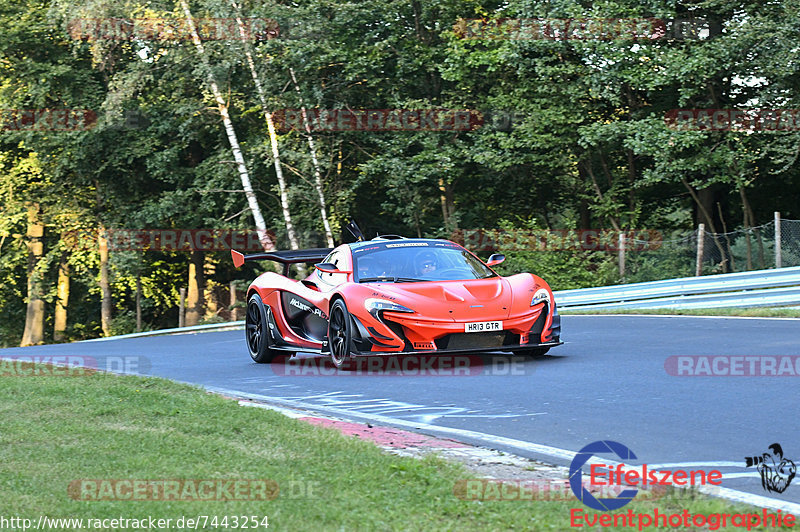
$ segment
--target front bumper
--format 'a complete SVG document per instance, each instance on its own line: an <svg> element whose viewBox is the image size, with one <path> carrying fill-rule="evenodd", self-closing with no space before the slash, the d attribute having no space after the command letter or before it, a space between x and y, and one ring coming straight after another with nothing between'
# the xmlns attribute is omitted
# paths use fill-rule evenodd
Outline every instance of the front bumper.
<svg viewBox="0 0 800 532"><path fill-rule="evenodd" d="M471 353L510 352L528 351L533 349L557 347L565 342L559 341L545 342L547 343L533 344L504 345L499 347L484 347L449 349L425 350L399 351L354 351L352 354L356 356L380 356L403 355L449 355Z"/></svg>
<svg viewBox="0 0 800 532"><path fill-rule="evenodd" d="M503 330L487 332L465 332L465 321L431 319L416 315L387 311L380 317L383 333L374 326L367 327L356 317L352 315L354 336L350 351L358 354L453 353L527 350L560 346L560 317L555 309L551 312L546 302L532 312L501 318Z"/></svg>

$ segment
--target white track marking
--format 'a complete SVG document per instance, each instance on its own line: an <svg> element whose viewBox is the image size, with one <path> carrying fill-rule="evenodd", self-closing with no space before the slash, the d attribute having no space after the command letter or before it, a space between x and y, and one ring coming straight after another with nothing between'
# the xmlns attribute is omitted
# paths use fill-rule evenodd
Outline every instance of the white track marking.
<svg viewBox="0 0 800 532"><path fill-rule="evenodd" d="M662 469L693 467L744 467L744 459L741 461L736 462L730 461L705 461L685 462L654 464L648 464L648 467Z"/></svg>
<svg viewBox="0 0 800 532"><path fill-rule="evenodd" d="M760 478L760 474L756 471L752 472L732 473L723 474L722 477L723 479L746 478Z"/></svg>

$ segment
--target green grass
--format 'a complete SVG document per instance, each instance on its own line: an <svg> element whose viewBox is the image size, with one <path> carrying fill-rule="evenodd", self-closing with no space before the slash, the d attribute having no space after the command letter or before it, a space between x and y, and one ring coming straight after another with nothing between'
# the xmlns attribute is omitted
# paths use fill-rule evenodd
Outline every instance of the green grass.
<svg viewBox="0 0 800 532"><path fill-rule="evenodd" d="M655 315L678 315L701 316L733 316L756 317L777 317L800 318L800 308L719 308L717 309L688 309L684 310L674 309L615 309L591 310L569 309L559 309L559 313L564 314L632 314Z"/></svg>
<svg viewBox="0 0 800 532"><path fill-rule="evenodd" d="M132 517L178 518L182 516L268 515L270 529L295 531L364 530L569 530L569 511L572 507L592 512L577 501L465 501L454 496L455 482L476 476L462 467L433 457L418 460L385 454L375 445L266 410L240 407L236 402L167 380L100 373L81 377L0 377L0 514L34 519L43 514L53 517L102 518ZM68 484L77 479L272 479L283 491L272 501L105 501L75 500L68 495ZM732 511L734 507L721 500L697 498L683 492L655 501L635 501L623 511L683 511L706 513ZM288 492L287 486L313 486L313 493Z"/></svg>

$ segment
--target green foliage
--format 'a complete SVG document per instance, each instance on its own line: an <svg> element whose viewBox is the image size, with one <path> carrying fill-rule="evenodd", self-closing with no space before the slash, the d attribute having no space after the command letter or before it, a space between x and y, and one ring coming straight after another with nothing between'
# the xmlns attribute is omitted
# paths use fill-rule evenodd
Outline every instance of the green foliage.
<svg viewBox="0 0 800 532"><path fill-rule="evenodd" d="M498 251L506 255L506 259L496 270L502 275L510 275L521 272L528 272L543 278L553 290L562 290L607 285L619 281L615 257L604 252L585 251L580 249L542 249L506 251L501 247ZM541 229L534 220L520 222L502 221L499 229L512 235L533 234ZM515 248L522 248L518 244Z"/></svg>
<svg viewBox="0 0 800 532"><path fill-rule="evenodd" d="M665 113L678 108L800 108L796 3L726 2L713 0L689 6L659 0L645 4L622 0L585 5L572 2L455 0L415 2L304 0L292 3L243 2L239 14L228 0L195 0L189 3L195 17L262 17L278 21L280 36L248 43L233 39L204 41L208 63L225 94L262 211L281 248L288 245L263 113L244 54L246 45L252 51L269 109L470 109L487 113L487 123L468 131L317 131L315 135L329 215L337 241L349 239L342 226L354 216L370 237L377 232L448 237L456 229L649 229L686 234L702 222L717 233L769 220L776 209L789 218L800 218L800 133L684 131L667 128ZM253 225L225 134L208 87L204 63L188 39L77 40L69 35L70 21L82 18L184 18L175 2L42 0L0 1L0 109L90 109L97 112L97 125L84 131L0 131L0 345L15 345L23 329L26 291L25 202L39 202L45 224L45 258L37 269L45 282L49 332L55 295L56 266L64 256L72 269L68 339L99 335L99 257L95 239L99 228L251 229ZM614 252L558 251L509 251L501 272L533 271L560 289L692 274L693 250L666 248L628 254L625 279L617 273ZM698 38L583 40L463 38L464 19L497 20L513 18L649 17L709 20L709 33ZM142 280L144 324L152 329L176 325L178 290L188 282L188 256L177 252L112 252L111 279L117 330L129 329L137 275ZM280 130L278 138L293 218L303 247L324 245L308 142L302 131ZM222 252L209 257L213 282L222 286L255 272L233 270ZM733 260L746 264L744 242L731 245Z"/></svg>

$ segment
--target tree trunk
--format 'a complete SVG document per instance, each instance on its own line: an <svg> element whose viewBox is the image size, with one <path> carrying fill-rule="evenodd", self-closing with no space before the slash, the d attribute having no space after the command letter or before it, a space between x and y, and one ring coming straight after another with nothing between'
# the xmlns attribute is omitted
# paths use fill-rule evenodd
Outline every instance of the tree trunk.
<svg viewBox="0 0 800 532"><path fill-rule="evenodd" d="M449 213L446 196L446 191L444 179L440 177L438 181L438 186L440 193L440 199L443 216L443 221L444 227L448 230L450 230L451 226Z"/></svg>
<svg viewBox="0 0 800 532"><path fill-rule="evenodd" d="M584 161L583 164L579 164L579 175L584 173L589 176L594 190L598 200L602 202L604 198L602 191L599 186L591 165L591 161ZM614 217L609 214L608 217L611 224L615 231L619 232L621 230L619 222Z"/></svg>
<svg viewBox="0 0 800 532"><path fill-rule="evenodd" d="M722 258L723 273L728 273L724 250L716 235L717 231L714 221L709 210L714 196L708 188L705 189L695 190L684 177L680 179L682 183L690 194L693 199L698 210L696 220L701 220L698 224L704 222L708 224L715 245L719 251Z"/></svg>
<svg viewBox="0 0 800 532"><path fill-rule="evenodd" d="M67 254L65 253L62 257L59 265L57 287L57 301L55 309L54 324L54 341L59 342L64 341L66 337L65 333L67 324L68 310L70 287L70 273Z"/></svg>
<svg viewBox="0 0 800 532"><path fill-rule="evenodd" d="M746 250L746 256L747 270L753 270L752 253L752 247L750 230L751 226L748 208L748 202L747 202L743 186L739 186L739 191L742 201L743 215L743 221L745 230Z"/></svg>
<svg viewBox="0 0 800 532"><path fill-rule="evenodd" d="M248 170L228 111L228 107L213 75L210 70L204 47L198 33L188 5L187 0L179 0L184 13L192 36L192 40L207 71L210 87L219 110L237 167L248 204L252 214L261 245L266 250L271 250L275 248L274 243L267 231L266 225L251 184Z"/></svg>
<svg viewBox="0 0 800 532"><path fill-rule="evenodd" d="M759 231L756 227L756 223L753 211L743 186L739 188L740 194L743 204L744 214L745 212L746 226L749 227L754 228L754 232L758 246L760 269L766 269L764 248ZM748 232L748 254L750 253L749 234Z"/></svg>
<svg viewBox="0 0 800 532"><path fill-rule="evenodd" d="M209 254L205 254L205 259L203 267L204 281L205 290L204 293L205 317L211 317L216 316L219 310L218 285L213 280L216 276L216 265Z"/></svg>
<svg viewBox="0 0 800 532"><path fill-rule="evenodd" d="M192 251L189 267L188 292L187 296L185 325L189 326L198 325L203 314L204 308L204 291L205 287L203 266L204 262L204 253L201 251Z"/></svg>
<svg viewBox="0 0 800 532"><path fill-rule="evenodd" d="M109 257L108 242L105 227L101 224L99 228L99 235L98 240L100 259L100 277L101 299L101 325L104 336L111 336L111 327L112 299L109 278Z"/></svg>
<svg viewBox="0 0 800 532"><path fill-rule="evenodd" d="M684 185L690 193L695 202L697 209L696 219L695 220L696 224L703 223L707 223L711 233L718 233L712 213L714 202L714 194L710 187L700 189L696 189L689 184L685 179L681 179Z"/></svg>
<svg viewBox="0 0 800 532"><path fill-rule="evenodd" d="M591 213L589 209L589 203L586 199L581 199L579 206L579 213L580 225L579 229L591 229Z"/></svg>
<svg viewBox="0 0 800 532"><path fill-rule="evenodd" d="M27 235L28 260L27 271L28 275L27 292L28 292L26 318L23 335L20 345L25 346L43 344L44 338L45 302L41 297L43 292L41 272L37 268L43 256L43 246L44 226L40 217L40 205L36 203L27 203Z"/></svg>
<svg viewBox="0 0 800 532"><path fill-rule="evenodd" d="M458 228L453 218L455 210L453 189L452 185L440 177L438 183L440 194L440 199L442 206L444 226L450 232L457 230Z"/></svg>
<svg viewBox="0 0 800 532"><path fill-rule="evenodd" d="M236 11L236 22L243 42L243 46L246 58L256 89L267 124L273 157L273 161L278 182L281 207L291 249L299 249L299 243L292 219L289 205L287 185L283 174L276 132L272 115L268 108L262 84L257 72L248 40L249 36L245 30L240 11L240 7L235 1L231 0L232 5Z"/></svg>
<svg viewBox="0 0 800 532"><path fill-rule="evenodd" d="M734 258L730 240L727 229L727 226L724 220L721 204L718 201L717 204L718 212L722 226L727 248L727 255L730 262L731 271L734 272L736 271L735 258ZM724 256L722 260L726 260Z"/></svg>
<svg viewBox="0 0 800 532"><path fill-rule="evenodd" d="M142 293L141 282L141 275L137 272L136 283L136 293L135 297L136 315L136 332L140 332L142 329L142 318L141 297Z"/></svg>
<svg viewBox="0 0 800 532"><path fill-rule="evenodd" d="M328 219L326 203L322 181L320 166L318 161L316 148L311 129L310 121L308 120L307 111L304 103L302 103L302 95L293 69L291 67L289 71L296 91L301 101L301 112L314 170L315 178L315 188L317 193L320 212L326 236L327 243L330 248L335 246L330 224Z"/></svg>
<svg viewBox="0 0 800 532"><path fill-rule="evenodd" d="M626 149L627 154L628 176L629 181L628 192L629 209L631 213L635 212L635 186L637 178L637 172L634 153L632 149Z"/></svg>
<svg viewBox="0 0 800 532"><path fill-rule="evenodd" d="M230 321L237 321L237 312L238 308L236 308L237 301L236 282L232 280L230 283L230 287L229 291L230 295Z"/></svg>

